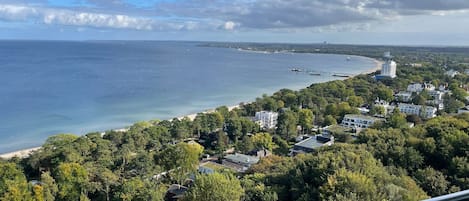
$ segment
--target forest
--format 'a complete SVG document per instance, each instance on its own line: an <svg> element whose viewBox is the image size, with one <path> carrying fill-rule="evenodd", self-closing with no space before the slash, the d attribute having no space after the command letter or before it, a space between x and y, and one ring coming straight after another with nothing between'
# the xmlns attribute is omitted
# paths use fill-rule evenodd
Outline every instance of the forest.
<svg viewBox="0 0 469 201"><path fill-rule="evenodd" d="M469 76L462 73L454 77L447 76L444 72L449 69L463 71L468 67L469 56L465 50L439 48L377 47L321 45L319 52L315 46L260 45L242 44L254 48L280 51L294 49L300 52L355 54L377 58L385 50L392 50L398 65L397 78L377 81L371 75L361 75L347 79L315 84L298 91L282 89L271 95L263 95L250 103L244 103L237 109L229 110L224 105L209 113L200 113L192 120L188 118L167 120L155 120L135 123L126 132L112 131L91 133L81 136L70 134L60 134L49 137L40 149L28 157L0 160L0 201L17 201L120 200L127 201L168 200L167 190L173 183L190 187L181 200L273 201L282 200L417 200L469 189L469 114L456 114L458 109L469 103L466 99ZM337 138L335 145L323 147L313 153L289 156L289 152L299 135L316 133L315 128L339 124L345 114L359 114L357 107L366 106L374 113L380 113L380 107L373 105L376 98L393 102L395 92L405 89L409 83L427 82L437 86L446 84L452 93L445 95L445 109L438 111L438 118L424 119L396 111L386 117L386 121L375 125L358 133L355 138L344 132L332 133ZM258 148L270 150L274 155L263 158L243 174L223 169L212 174L198 173L198 165L204 154L213 156L221 160L228 149L233 149L239 153L247 153ZM262 110L279 112L278 122L275 129L261 129L250 117ZM419 94L414 96L412 101L424 103L428 96ZM420 63L421 67L412 67L412 63ZM412 122L416 126L410 127L408 122Z"/></svg>

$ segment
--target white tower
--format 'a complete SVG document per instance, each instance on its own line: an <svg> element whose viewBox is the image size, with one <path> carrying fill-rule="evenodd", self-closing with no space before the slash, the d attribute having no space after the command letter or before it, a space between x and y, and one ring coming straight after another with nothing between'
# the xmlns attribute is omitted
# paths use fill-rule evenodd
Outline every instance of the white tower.
<svg viewBox="0 0 469 201"><path fill-rule="evenodd" d="M393 61L390 52L385 52L384 55L384 61L385 61L382 65L381 73L380 76L385 77L395 78L396 76L396 70L397 66L396 62Z"/></svg>

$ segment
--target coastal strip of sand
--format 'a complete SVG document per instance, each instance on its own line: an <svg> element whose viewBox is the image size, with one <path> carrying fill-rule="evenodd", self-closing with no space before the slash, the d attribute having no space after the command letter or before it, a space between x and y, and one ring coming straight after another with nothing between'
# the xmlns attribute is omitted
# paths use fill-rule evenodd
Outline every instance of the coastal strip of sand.
<svg viewBox="0 0 469 201"><path fill-rule="evenodd" d="M12 152L1 154L0 155L0 159L4 159L6 160L10 159L14 157L24 158L28 157L31 153L40 149L42 147L34 147L32 148L24 149ZM368 74L376 72L376 71L381 69L383 62L376 59L374 59L376 66L373 68L360 74ZM176 118L178 119L188 118L192 121L195 119L198 113L194 113L186 115L182 116ZM232 109L240 108L241 104L236 105L228 106L227 106L229 111L234 110ZM123 132L128 130L128 128L120 128L116 129L111 129L111 130ZM208 113L213 112L216 110L214 109L210 109L202 112L200 113ZM245 102L245 104L246 104L250 102ZM369 59L371 58L366 57Z"/></svg>
<svg viewBox="0 0 469 201"><path fill-rule="evenodd" d="M17 151L11 152L10 153L0 154L0 158L8 160L14 157L25 158L27 157L33 152L40 149L42 147L33 147L35 148L30 148Z"/></svg>
<svg viewBox="0 0 469 201"><path fill-rule="evenodd" d="M384 62L379 60L374 59L374 61L376 64L375 68L369 70L362 73L363 74L370 74L382 69L382 64L383 66Z"/></svg>

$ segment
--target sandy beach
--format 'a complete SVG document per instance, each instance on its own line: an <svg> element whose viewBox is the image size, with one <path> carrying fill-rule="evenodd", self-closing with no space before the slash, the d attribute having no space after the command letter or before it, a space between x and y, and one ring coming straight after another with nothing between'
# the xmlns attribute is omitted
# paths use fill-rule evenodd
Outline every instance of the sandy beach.
<svg viewBox="0 0 469 201"><path fill-rule="evenodd" d="M41 148L42 147L35 147L33 148L25 149L13 152L2 154L0 154L0 158L5 159L10 159L14 157L24 158L28 157L31 153Z"/></svg>
<svg viewBox="0 0 469 201"><path fill-rule="evenodd" d="M8 160L14 157L25 158L27 157L33 152L40 149L42 147L34 147L32 148L24 149L12 152L0 154L0 158ZM373 59L376 65L374 68L370 69L366 71L359 74L369 74L381 69L383 62L376 59ZM179 119L188 118L193 121L196 117L198 113L192 113L194 114L183 115L185 116L176 117ZM240 107L239 103L238 105L227 106L229 111ZM111 129L111 130L118 131L122 132L128 130L128 127L124 128ZM209 113L215 111L215 109L210 109L202 112L200 113ZM364 57L371 60L372 58ZM250 102L245 102L245 104L249 103ZM363 56L358 56L361 57Z"/></svg>

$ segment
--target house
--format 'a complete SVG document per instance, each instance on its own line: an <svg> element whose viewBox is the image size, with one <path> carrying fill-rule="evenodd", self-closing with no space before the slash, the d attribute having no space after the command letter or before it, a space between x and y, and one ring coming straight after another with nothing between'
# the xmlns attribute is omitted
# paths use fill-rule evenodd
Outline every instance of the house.
<svg viewBox="0 0 469 201"><path fill-rule="evenodd" d="M459 74L459 72L452 69L447 71L446 70L445 75L446 75L453 78L454 77Z"/></svg>
<svg viewBox="0 0 469 201"><path fill-rule="evenodd" d="M333 144L334 144L334 138L332 135L328 134L318 134L320 135L311 136L306 139L295 144L293 148L290 151L290 155L294 155L302 153L309 153L313 152L319 148L323 146L329 146Z"/></svg>
<svg viewBox="0 0 469 201"><path fill-rule="evenodd" d="M230 169L230 167L225 166L221 164L210 161L206 161L208 162L203 162L199 164L198 172L200 173L207 174L212 174L218 171L222 171L228 169Z"/></svg>
<svg viewBox="0 0 469 201"><path fill-rule="evenodd" d="M435 86L429 83L414 83L409 85L408 84L407 91L410 92L415 92L419 93L423 91L424 90L430 91L434 91L435 90Z"/></svg>
<svg viewBox="0 0 469 201"><path fill-rule="evenodd" d="M398 103L398 108L400 112L405 114L410 115L412 114L417 115L423 118L431 118L436 117L437 108L430 106L415 105L413 104L402 103Z"/></svg>
<svg viewBox="0 0 469 201"><path fill-rule="evenodd" d="M258 163L259 162L259 158L254 156L251 156L243 154L235 153L236 154L232 154L226 155L222 161L222 165L229 167L229 168L239 172L243 172L250 168L253 165Z"/></svg>
<svg viewBox="0 0 469 201"><path fill-rule="evenodd" d="M271 129L276 127L277 124L278 114L277 112L267 111L261 111L255 113L255 119L254 117L255 122L259 124L261 128L267 129Z"/></svg>
<svg viewBox="0 0 469 201"><path fill-rule="evenodd" d="M272 154L269 150L265 149L261 149L257 148L253 150L252 149L249 153L248 151L248 155L254 156L260 158L262 158L272 155Z"/></svg>
<svg viewBox="0 0 469 201"><path fill-rule="evenodd" d="M362 115L348 114L346 115L345 115L341 123L341 126L349 128L354 128L358 129L367 128L374 124L374 123L378 121L382 121L382 119L374 117Z"/></svg>

